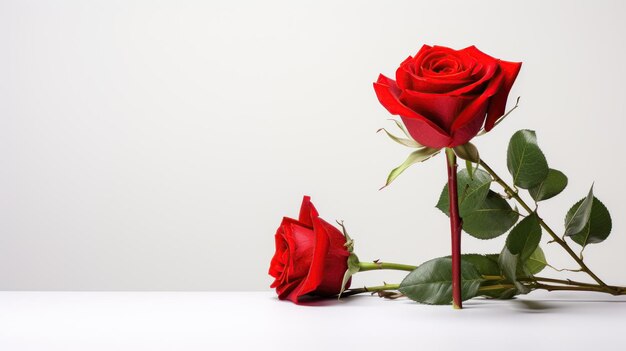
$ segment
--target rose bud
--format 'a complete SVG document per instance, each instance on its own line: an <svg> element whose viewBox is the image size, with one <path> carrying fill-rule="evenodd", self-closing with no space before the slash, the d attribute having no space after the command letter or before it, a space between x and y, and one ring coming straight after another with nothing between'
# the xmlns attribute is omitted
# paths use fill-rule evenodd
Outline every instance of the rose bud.
<svg viewBox="0 0 626 351"><path fill-rule="evenodd" d="M445 47L424 45L414 57L408 57L396 71L396 81L381 75L373 86L380 102L391 114L400 116L410 135L420 144L433 148L453 147L464 144L477 135L483 125L486 131L491 130L498 118L504 114L508 94L521 68L521 63L503 61L492 57L471 46L458 51Z"/></svg>

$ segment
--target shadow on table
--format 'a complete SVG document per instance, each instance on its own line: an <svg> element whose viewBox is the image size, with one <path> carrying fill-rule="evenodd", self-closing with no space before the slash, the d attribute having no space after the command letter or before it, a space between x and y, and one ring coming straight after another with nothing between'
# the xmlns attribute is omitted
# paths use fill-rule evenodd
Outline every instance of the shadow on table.
<svg viewBox="0 0 626 351"><path fill-rule="evenodd" d="M533 313L537 313L559 311L576 309L582 306L579 304L587 304L600 303L609 305L617 303L626 303L626 300L617 300L605 299L601 300L579 299L553 299L537 300L515 299L511 299L511 305L513 308L522 312Z"/></svg>
<svg viewBox="0 0 626 351"><path fill-rule="evenodd" d="M592 304L602 304L601 308L604 309L614 310L616 306L615 304L626 303L626 299L596 299L554 298L537 300L521 298L515 298L507 300L502 300L483 298L476 298L464 302L464 309L478 310L499 309L503 308L523 313L541 313L564 312L572 312L586 310ZM414 303L411 301L403 301L408 304Z"/></svg>
<svg viewBox="0 0 626 351"><path fill-rule="evenodd" d="M604 299L600 300L592 299L550 298L552 299L533 300L521 298L514 298L509 300L483 299L478 298L470 300L464 302L464 309L479 309L495 307L500 308L504 305L520 312L531 313L537 313L561 311L572 310L581 307L581 304L586 304L600 303L610 305L614 303L626 303L626 299ZM341 299L333 298L327 298L323 299L315 298L310 298L300 302L300 306L314 307L337 306L363 303L368 299L379 299L375 296L365 295L346 297ZM402 298L395 303L402 303L420 305L408 299ZM382 299L381 300L392 302L392 300ZM291 303L290 301L282 301L280 302ZM272 297L278 301L277 297ZM450 307L448 306L439 306L442 307Z"/></svg>

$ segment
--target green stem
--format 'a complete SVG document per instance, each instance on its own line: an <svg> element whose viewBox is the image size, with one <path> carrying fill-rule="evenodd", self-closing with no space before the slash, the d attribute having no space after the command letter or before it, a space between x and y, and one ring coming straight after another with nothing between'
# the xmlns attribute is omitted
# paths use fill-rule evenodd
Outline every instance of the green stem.
<svg viewBox="0 0 626 351"><path fill-rule="evenodd" d="M603 292L608 292L602 286L595 284L581 282L575 281L569 279L565 280L551 278L537 277L532 278L520 279L520 281L535 282L545 282L561 284L569 286L590 287L594 289L601 288ZM622 287L618 286L608 285L609 288L613 290L611 293L612 294L615 292L622 293L626 291L626 287Z"/></svg>
<svg viewBox="0 0 626 351"><path fill-rule="evenodd" d="M607 293L606 287L597 285L595 286L559 286L549 285L540 283L536 283L531 286L535 289L541 289L549 291L586 291ZM626 290L614 290L610 292L613 295L626 295Z"/></svg>
<svg viewBox="0 0 626 351"><path fill-rule="evenodd" d="M598 285L582 286L572 286L570 285L562 286L551 285L534 282L530 287L534 289L540 289L550 291L584 291L597 292L608 293L604 287ZM484 292L496 290L501 290L515 288L515 286L511 284L497 284L481 287L477 290L480 292ZM626 288L621 290L617 290L610 294L617 295L626 295Z"/></svg>
<svg viewBox="0 0 626 351"><path fill-rule="evenodd" d="M484 280L491 281L498 280L502 280L507 279L503 276L482 275L482 277Z"/></svg>
<svg viewBox="0 0 626 351"><path fill-rule="evenodd" d="M358 294L362 293L371 292L385 291L392 290L398 290L400 286L400 284L384 284L386 285L367 287L351 289L350 289L343 293L342 296L349 296Z"/></svg>
<svg viewBox="0 0 626 351"><path fill-rule="evenodd" d="M533 276L535 277L523 278L519 278L518 281L533 284L533 286L549 287L551 288L555 286L543 284L541 283L554 283L572 287L576 287L578 288L569 290L585 290L586 287L590 291L596 291L607 292L605 288L602 285L581 282L568 279L566 280ZM506 277L495 275L483 275L482 278L486 281L506 281ZM614 293L622 294L626 293L626 287L614 286L609 285L608 287L612 290L611 294L616 294ZM496 284L483 287L480 291L491 290L498 290L498 288L491 288L500 285ZM564 291L568 289L560 289ZM482 289L487 288L489 289Z"/></svg>
<svg viewBox="0 0 626 351"><path fill-rule="evenodd" d="M565 285L582 286L598 287L600 285L594 284L581 282L570 280L569 279L565 280L551 278L537 277L533 277L535 278L518 279L521 281L526 281L533 282L531 281L543 282L556 283ZM615 289L621 289L618 287L616 287L610 286Z"/></svg>
<svg viewBox="0 0 626 351"><path fill-rule="evenodd" d="M511 284L495 284L497 285L484 286L479 288L478 291L481 292L489 291L494 290L498 290L515 288L515 286Z"/></svg>
<svg viewBox="0 0 626 351"><path fill-rule="evenodd" d="M360 272L364 271L377 270L385 269L392 270L411 271L416 270L417 266L403 264L384 262L377 261L373 262L359 262Z"/></svg>
<svg viewBox="0 0 626 351"><path fill-rule="evenodd" d="M620 294L620 292L611 288L589 269L580 257L571 249L567 243L563 240L547 225L543 219L539 218L540 224L552 238L554 242L558 243L579 265L584 272L586 273L600 285L604 291L613 294ZM480 160L480 164L493 178L497 183L503 187L508 196L514 199L530 214L534 212L518 194L518 193L499 177L492 168L487 165L483 160Z"/></svg>

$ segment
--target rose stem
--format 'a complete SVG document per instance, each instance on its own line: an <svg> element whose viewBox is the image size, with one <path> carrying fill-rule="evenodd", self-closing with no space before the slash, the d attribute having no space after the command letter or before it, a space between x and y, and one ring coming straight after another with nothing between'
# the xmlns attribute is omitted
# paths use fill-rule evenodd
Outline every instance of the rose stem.
<svg viewBox="0 0 626 351"><path fill-rule="evenodd" d="M396 290L401 286L398 284L387 284L380 286L366 287L360 288L350 289L342 294L342 297L354 295L367 292L374 292L390 290Z"/></svg>
<svg viewBox="0 0 626 351"><path fill-rule="evenodd" d="M549 285L540 283L536 283L530 286L535 289L541 289L549 291L587 291L607 293L607 290L602 286L561 286ZM626 289L615 290L608 293L614 295L626 295Z"/></svg>
<svg viewBox="0 0 626 351"><path fill-rule="evenodd" d="M614 286L610 285L609 287L614 291L610 292L606 292L601 285L581 282L569 279L565 280L545 277L534 276L527 278L518 278L519 282L538 283L542 282L555 283L570 286L586 287L590 287L594 291L599 291L607 293L619 292L626 292L626 287ZM482 275L482 278L487 281L505 281L507 277L501 276Z"/></svg>
<svg viewBox="0 0 626 351"><path fill-rule="evenodd" d="M376 261L374 262L359 262L360 272L364 271L377 270L385 269L392 270L411 271L416 270L417 266L402 264Z"/></svg>
<svg viewBox="0 0 626 351"><path fill-rule="evenodd" d="M578 263L582 270L592 278L608 293L617 294L618 292L611 288L589 269L583 261L569 246L566 242L559 237L544 221L543 219L539 218L541 226L545 229L555 242L556 242ZM517 192L514 190L496 174L494 170L490 167L481 159L480 164L494 179L498 184L502 186L508 195L514 199L530 214L533 212L523 199L519 196Z"/></svg>
<svg viewBox="0 0 626 351"><path fill-rule="evenodd" d="M453 307L456 309L462 309L461 283L461 219L459 215L458 200L457 177L457 167L456 156L451 148L446 148L446 153L448 177L449 206L451 233L452 259L452 289Z"/></svg>

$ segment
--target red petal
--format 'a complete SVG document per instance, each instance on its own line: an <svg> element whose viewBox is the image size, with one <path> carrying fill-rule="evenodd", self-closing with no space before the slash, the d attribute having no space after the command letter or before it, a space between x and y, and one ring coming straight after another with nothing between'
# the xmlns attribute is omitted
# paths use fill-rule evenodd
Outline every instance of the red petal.
<svg viewBox="0 0 626 351"><path fill-rule="evenodd" d="M498 66L496 61L481 64L483 69L482 76L472 83L453 91L449 92L450 95L455 95L480 93L480 89L488 80L492 79L495 73L497 72Z"/></svg>
<svg viewBox="0 0 626 351"><path fill-rule="evenodd" d="M330 242L327 234L323 226L319 223L320 219L317 217L313 219L314 225L315 245L313 254L308 273L301 286L297 290L297 295L300 297L312 292L320 285L324 277L324 262L329 248Z"/></svg>
<svg viewBox="0 0 626 351"><path fill-rule="evenodd" d="M345 236L334 226L324 220L325 219L319 218L320 222L323 226L329 238L330 243L329 250L334 252L339 255L349 256L349 252L345 246L346 240Z"/></svg>
<svg viewBox="0 0 626 351"><path fill-rule="evenodd" d="M480 120L481 125L485 118L486 107L489 102L489 98L493 96L500 88L502 81L502 75L496 74L493 79L490 80L484 92L467 107L465 109L453 124L451 130L454 139L453 144L449 146L451 147L459 145L459 140L465 139L460 137L455 137L455 133L460 130L465 128L468 123L472 123L473 127L477 123L476 120ZM480 126L476 130L477 133Z"/></svg>
<svg viewBox="0 0 626 351"><path fill-rule="evenodd" d="M447 146L451 142L452 138L446 135L441 134L431 127L431 125L421 120L410 118L401 117L403 122L412 138L421 144L433 148L442 148Z"/></svg>
<svg viewBox="0 0 626 351"><path fill-rule="evenodd" d="M286 236L289 246L289 251L290 261L287 265L288 270L287 279L289 281L303 279L308 274L309 268L311 265L316 243L315 235L312 229L303 226L291 224L289 230L285 230Z"/></svg>
<svg viewBox="0 0 626 351"><path fill-rule="evenodd" d="M448 147L453 147L465 144L477 135L484 122L488 104L485 103L481 105L480 109L476 111L475 118L472 119L464 125L455 130L453 136L452 141Z"/></svg>
<svg viewBox="0 0 626 351"><path fill-rule="evenodd" d="M434 123L410 108L400 102L399 98L400 90L394 81L380 74L378 81L374 85L375 92L380 102L391 114L401 116L409 132L414 139L423 145L433 147L441 147L446 146L450 139L450 137Z"/></svg>
<svg viewBox="0 0 626 351"><path fill-rule="evenodd" d="M496 59L482 52L473 45L462 50L460 50L482 61L496 60L498 63L499 69L496 75L502 75L502 82L493 96L490 101L487 119L485 123L485 129L488 131L492 129L497 119L498 118L503 115L506 107L506 101L511 88L521 68L522 63L504 61Z"/></svg>
<svg viewBox="0 0 626 351"><path fill-rule="evenodd" d="M303 282L299 281L295 281L282 285L276 289L278 296L279 299L282 300L288 299L295 303L298 303L297 296L297 287Z"/></svg>
<svg viewBox="0 0 626 351"><path fill-rule="evenodd" d="M412 110L417 112L423 116L425 116L431 121L437 124L443 131L449 131L454 121L465 108L471 103L474 96L452 96L445 94L432 94L406 90L400 95L400 101Z"/></svg>
<svg viewBox="0 0 626 351"><path fill-rule="evenodd" d="M270 263L269 274L270 275L275 278L279 278L283 270L284 264L281 259L284 252L286 248L286 243L285 245L284 240L282 237L282 229L280 226L275 235L275 252L272 258ZM271 286L272 288L275 286Z"/></svg>
<svg viewBox="0 0 626 351"><path fill-rule="evenodd" d="M404 90L409 90L427 93L446 93L466 86L472 83L472 80L462 79L447 79L427 78L418 76L410 72L407 67L400 66L396 72L396 78L399 87Z"/></svg>
<svg viewBox="0 0 626 351"><path fill-rule="evenodd" d="M417 76L421 76L422 75L421 68L421 63L423 60L424 56L428 54L428 52L433 48L427 45L423 45L420 49L416 54L413 60L407 65L406 66L410 73L411 73Z"/></svg>
<svg viewBox="0 0 626 351"><path fill-rule="evenodd" d="M329 243L328 249L321 263L324 267L317 267L313 262L311 265L310 274L314 271L319 271L321 279L315 286L314 290L309 290L306 294L317 296L333 296L340 292L344 274L348 268L347 261L349 253L345 247L345 238L339 231L339 230L319 217L314 224L316 235L326 236ZM301 297L308 289L305 282L301 288Z"/></svg>
<svg viewBox="0 0 626 351"><path fill-rule="evenodd" d="M330 245L328 253L326 256L324 270L324 277L322 283L316 288L316 294L321 296L328 295L330 296L338 294L341 290L341 286L345 272L348 268L347 262L349 255L349 253L344 245L346 241L344 236L340 233L338 229L320 218L320 223L324 228L330 240ZM349 287L349 282L346 286Z"/></svg>
<svg viewBox="0 0 626 351"><path fill-rule="evenodd" d="M313 227L313 223L312 219L319 216L318 212L314 206L311 201L310 196L304 196L302 202L299 215L299 221L303 224L311 228Z"/></svg>
<svg viewBox="0 0 626 351"><path fill-rule="evenodd" d="M412 83L412 79L410 70L412 66L413 57L410 56L402 62L396 72L396 76L397 84L400 89L412 89L413 84Z"/></svg>
<svg viewBox="0 0 626 351"><path fill-rule="evenodd" d="M469 56L473 57L479 61L480 62L484 62L497 61L499 60L481 51L473 45L466 48L459 50L459 51L469 55Z"/></svg>
<svg viewBox="0 0 626 351"><path fill-rule="evenodd" d="M485 130L490 131L493 127L497 119L504 114L506 108L506 104L509 93L514 82L521 68L522 62L516 62L500 61L500 66L503 77L503 82L498 92L493 96L491 100L485 125Z"/></svg>
<svg viewBox="0 0 626 351"><path fill-rule="evenodd" d="M467 79L472 72L475 64L475 60L461 52L446 47L438 46L434 46L429 52L424 54L416 64L419 64L419 76L436 79L449 80L462 80ZM440 70L444 67L448 67L450 70Z"/></svg>

